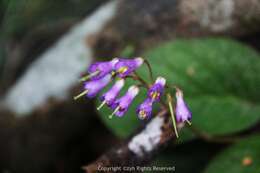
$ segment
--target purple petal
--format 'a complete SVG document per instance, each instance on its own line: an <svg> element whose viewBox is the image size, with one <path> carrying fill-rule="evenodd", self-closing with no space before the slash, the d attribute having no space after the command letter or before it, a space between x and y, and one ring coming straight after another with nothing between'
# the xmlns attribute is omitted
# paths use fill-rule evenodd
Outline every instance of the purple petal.
<svg viewBox="0 0 260 173"><path fill-rule="evenodd" d="M176 93L176 98L177 100L176 107L175 111L176 117L177 122L184 122L188 120L188 121L191 120L192 116L192 114L188 107L183 98L183 94L181 90L178 89Z"/></svg>
<svg viewBox="0 0 260 173"><path fill-rule="evenodd" d="M110 90L101 96L101 101L105 101L108 106L112 105L113 101L114 102L120 91L124 85L125 82L124 79L121 79L115 82L115 83Z"/></svg>
<svg viewBox="0 0 260 173"><path fill-rule="evenodd" d="M163 93L166 82L166 79L162 77L158 77L155 82L150 88L148 92L148 97L153 100L158 101L159 101L161 96Z"/></svg>
<svg viewBox="0 0 260 173"><path fill-rule="evenodd" d="M99 71L99 73L91 78L92 80L96 80L101 78L105 76L105 75L113 71L115 65L118 61L118 59L116 58L110 61L98 62L94 63L88 68L88 72L90 73L94 73L98 71Z"/></svg>
<svg viewBox="0 0 260 173"><path fill-rule="evenodd" d="M133 72L139 67L142 65L144 60L143 59L139 57L139 58L130 59L126 59L120 58L118 62L117 62L115 66L115 70L118 74L118 76L122 78L127 76L131 74Z"/></svg>
<svg viewBox="0 0 260 173"><path fill-rule="evenodd" d="M111 74L108 74L102 78L97 80L89 81L85 82L85 87L84 85L85 90L87 90L88 91L87 96L87 97L91 98L96 96L98 92L99 92L110 82L111 78Z"/></svg>
<svg viewBox="0 0 260 173"><path fill-rule="evenodd" d="M139 88L136 86L131 86L128 90L126 94L120 98L115 101L112 105L112 109L117 109L115 108L119 107L119 110L114 114L120 117L124 115L127 111L132 102L136 96L139 92Z"/></svg>
<svg viewBox="0 0 260 173"><path fill-rule="evenodd" d="M149 98L148 98L140 105L139 106L137 109L137 113L139 118L142 119L146 119L151 117L152 111L153 100Z"/></svg>

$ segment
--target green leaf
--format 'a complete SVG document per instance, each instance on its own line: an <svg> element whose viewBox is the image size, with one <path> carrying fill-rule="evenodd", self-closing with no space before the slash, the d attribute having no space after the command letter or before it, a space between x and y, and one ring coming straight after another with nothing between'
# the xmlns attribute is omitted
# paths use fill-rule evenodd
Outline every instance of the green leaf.
<svg viewBox="0 0 260 173"><path fill-rule="evenodd" d="M260 152L259 148L260 144L260 136L255 136L253 137L247 138L236 144L225 150L215 158L212 161L209 165L204 172L207 173L259 173L260 171ZM248 163L245 163L246 160L248 160Z"/></svg>
<svg viewBox="0 0 260 173"><path fill-rule="evenodd" d="M259 115L260 110L259 106L254 106L244 100L236 97L224 96L216 97L218 96L209 96L205 95L198 98L189 98L189 102L194 115L193 122L196 126L198 128L212 135L221 135L229 133L234 133L244 129L249 128L253 124L259 120L260 113Z"/></svg>
<svg viewBox="0 0 260 173"><path fill-rule="evenodd" d="M193 125L202 131L206 132L211 135L223 135L230 134L244 130L255 124L260 118L260 104L259 106L260 96L259 88L260 80L260 57L255 51L237 42L227 39L197 39L195 40L176 40L152 50L145 54L152 66L155 76L163 76L167 79L167 83L177 85L183 89L186 100L193 113ZM132 133L140 123L136 117L135 112L136 105L146 98L144 94L140 94L130 110L123 118L117 118L111 121L106 117L109 113L105 110L101 111L102 118L107 126L116 134L122 137L125 137ZM144 66L137 72L148 80L148 74ZM184 129L184 139L190 139L192 135L188 129ZM154 109L154 113L158 111ZM181 131L180 136L183 136Z"/></svg>

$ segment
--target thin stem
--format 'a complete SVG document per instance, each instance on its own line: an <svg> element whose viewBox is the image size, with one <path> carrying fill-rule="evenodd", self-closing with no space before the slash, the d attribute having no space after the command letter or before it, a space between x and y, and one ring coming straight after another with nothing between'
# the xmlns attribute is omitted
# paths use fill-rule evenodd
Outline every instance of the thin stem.
<svg viewBox="0 0 260 173"><path fill-rule="evenodd" d="M146 86L145 86L141 83L135 85L138 87L141 87L146 88Z"/></svg>
<svg viewBox="0 0 260 173"><path fill-rule="evenodd" d="M133 77L132 75L133 79L140 81L148 90L149 88L149 84L135 72L134 73Z"/></svg>
<svg viewBox="0 0 260 173"><path fill-rule="evenodd" d="M154 80L152 70L152 68L148 60L146 59L144 59L144 63L145 63L149 71L149 76L152 83Z"/></svg>
<svg viewBox="0 0 260 173"><path fill-rule="evenodd" d="M167 94L168 102L169 107L172 120L175 133L177 138L179 137L177 129L176 120L175 119L172 103L172 98L170 94L169 93Z"/></svg>

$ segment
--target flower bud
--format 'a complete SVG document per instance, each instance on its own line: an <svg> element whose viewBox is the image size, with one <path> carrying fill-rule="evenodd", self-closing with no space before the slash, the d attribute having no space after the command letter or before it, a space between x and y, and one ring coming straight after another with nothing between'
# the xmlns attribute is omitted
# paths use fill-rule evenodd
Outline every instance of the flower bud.
<svg viewBox="0 0 260 173"><path fill-rule="evenodd" d="M175 109L176 121L180 123L181 122L185 122L185 121L189 123L190 125L190 121L192 117L192 113L190 111L183 98L183 94L181 90L179 89L177 89L176 94L176 107Z"/></svg>

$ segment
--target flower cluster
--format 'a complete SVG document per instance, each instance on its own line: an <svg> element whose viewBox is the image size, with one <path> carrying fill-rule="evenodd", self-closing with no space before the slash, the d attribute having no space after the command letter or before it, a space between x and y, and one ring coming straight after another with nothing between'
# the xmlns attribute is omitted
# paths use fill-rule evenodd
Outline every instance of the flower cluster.
<svg viewBox="0 0 260 173"><path fill-rule="evenodd" d="M140 119L149 119L152 114L152 108L154 103L158 102L165 105L161 99L164 93L164 91L167 87L166 83L166 79L162 77L157 77L153 84L149 84L145 81L140 78L135 72L137 68L138 68L145 62L147 63L143 58L138 57L138 58L129 59L121 58L115 58L110 61L100 62L95 63L91 65L88 69L89 75L80 79L84 82L84 91L73 99L77 99L85 94L89 99L94 97L113 80L115 81L111 88L100 97L102 104L96 109L100 110L105 104L113 110L112 114L108 117L110 118L114 115L121 117L126 113L134 99L138 95L140 86L134 85L130 86L127 91L122 97L118 97L121 90L124 86L126 78L131 76L133 80L138 80L144 85L140 85L148 90L147 96L143 102L137 107L136 112ZM176 99L175 112L173 111L172 102L171 98L168 102L171 114L172 115L175 127L175 120L178 123L186 122L190 124L190 122L192 115L188 107L183 98L183 93L179 88L175 87L176 91ZM150 66L148 63L148 65L150 71Z"/></svg>
<svg viewBox="0 0 260 173"><path fill-rule="evenodd" d="M85 95L89 98L93 98L106 86L116 77L120 78L115 81L114 85L105 93L101 97L102 104L96 109L100 110L105 104L114 110L110 117L110 118L114 115L119 117L123 116L128 109L132 102L139 92L139 88L134 85L130 87L124 96L117 98L120 92L123 87L125 82L125 78L132 74L135 70L143 64L144 60L138 57L138 58L131 59L115 58L110 61L106 62L98 62L91 65L88 69L89 75L80 80L85 82L84 86L85 90L79 95L74 98L76 99L84 95Z"/></svg>

